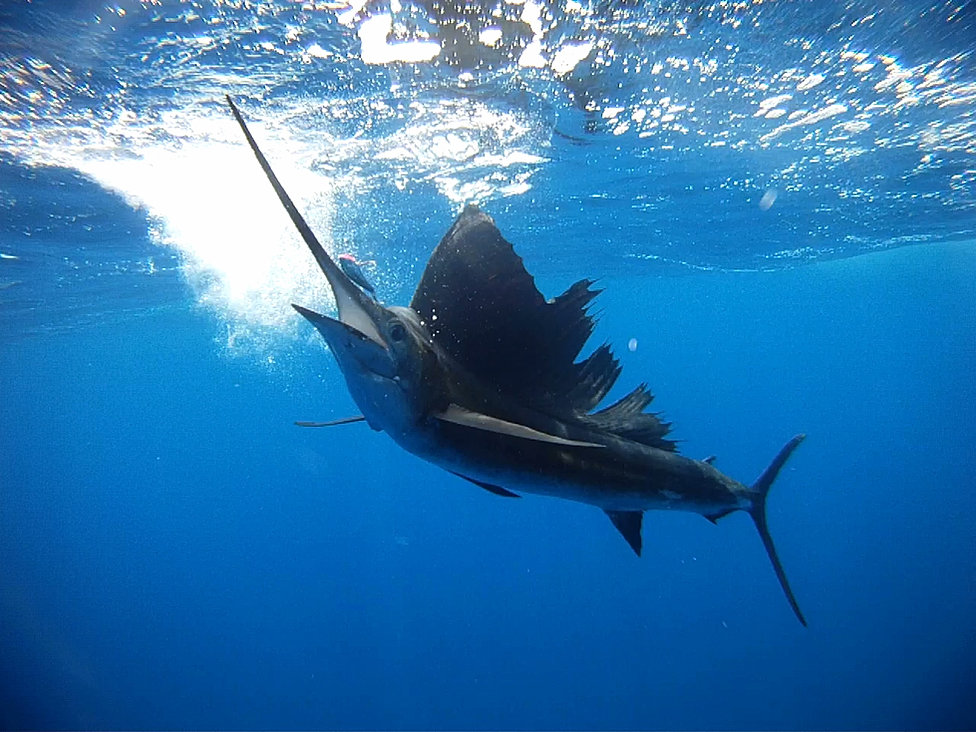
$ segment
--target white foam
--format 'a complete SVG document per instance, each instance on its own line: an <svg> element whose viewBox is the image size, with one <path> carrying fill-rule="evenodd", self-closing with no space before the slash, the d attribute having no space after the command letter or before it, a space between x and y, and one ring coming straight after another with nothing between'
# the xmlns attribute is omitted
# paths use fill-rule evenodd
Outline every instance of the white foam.
<svg viewBox="0 0 976 732"><path fill-rule="evenodd" d="M562 45L556 52L551 60L550 66L555 74L559 75L564 75L570 72L582 61L590 54L594 46L593 41L587 41L583 42L569 42Z"/></svg>
<svg viewBox="0 0 976 732"><path fill-rule="evenodd" d="M829 118L846 113L848 110L848 106L838 103L834 103L828 105L821 109L806 113L796 116L796 113L790 115L790 121L781 125L775 129L759 138L761 142L769 142L785 132L794 128L811 125L815 125Z"/></svg>
<svg viewBox="0 0 976 732"><path fill-rule="evenodd" d="M304 247L244 141L232 117L216 104L168 112L157 122L140 122L136 116L122 112L107 126L33 128L29 146L16 139L12 152L29 164L54 165L75 169L103 186L120 194L133 206L145 209L151 222L150 235L157 244L178 250L186 279L195 286L200 301L216 309L228 323L228 332L254 334L267 329L297 333L297 321L289 304L293 301L329 310L332 298L313 260ZM258 123L251 127L284 184L328 250L331 246L331 181L296 163L295 152L303 147L287 137L273 137Z"/></svg>
<svg viewBox="0 0 976 732"><path fill-rule="evenodd" d="M761 100L754 116L758 117L763 116L769 117L780 105L792 99L792 94L780 94ZM785 112L781 111L781 114Z"/></svg>
<svg viewBox="0 0 976 732"><path fill-rule="evenodd" d="M491 26L480 31L479 36L479 41L484 45L491 47L493 47L501 41L503 34L502 29L496 26Z"/></svg>
<svg viewBox="0 0 976 732"><path fill-rule="evenodd" d="M817 73L813 73L802 80L796 87L797 91L806 91L814 88L822 83L825 79L824 75Z"/></svg>
<svg viewBox="0 0 976 732"><path fill-rule="evenodd" d="M546 64L546 60L543 54L543 47L540 39L534 39L525 47L518 60L519 66L530 68L545 68Z"/></svg>
<svg viewBox="0 0 976 732"><path fill-rule="evenodd" d="M432 60L440 54L441 47L439 42L430 40L388 41L393 29L393 20L390 15L380 14L369 18L362 23L357 32L361 42L361 59L368 64L389 64L397 61L410 63L427 62Z"/></svg>

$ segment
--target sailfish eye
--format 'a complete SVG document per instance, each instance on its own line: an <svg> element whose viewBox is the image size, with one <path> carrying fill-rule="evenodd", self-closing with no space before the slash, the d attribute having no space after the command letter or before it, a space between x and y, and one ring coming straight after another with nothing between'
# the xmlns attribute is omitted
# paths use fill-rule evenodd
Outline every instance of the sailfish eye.
<svg viewBox="0 0 976 732"><path fill-rule="evenodd" d="M403 341L406 336L406 328L400 323L395 323L390 326L389 335L392 340L398 342Z"/></svg>

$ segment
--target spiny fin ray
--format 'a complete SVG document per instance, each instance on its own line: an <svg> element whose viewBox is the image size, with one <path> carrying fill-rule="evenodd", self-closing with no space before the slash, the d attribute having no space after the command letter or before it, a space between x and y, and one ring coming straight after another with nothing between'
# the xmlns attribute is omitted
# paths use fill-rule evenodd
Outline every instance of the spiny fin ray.
<svg viewBox="0 0 976 732"><path fill-rule="evenodd" d="M676 443L666 437L670 431L670 423L662 421L656 414L642 411L653 401L653 396L646 384L640 384L637 388L612 405L592 414L586 415L582 418L593 426L646 445L669 451L676 451Z"/></svg>
<svg viewBox="0 0 976 732"><path fill-rule="evenodd" d="M411 303L434 341L468 371L506 396L551 414L564 414L589 411L603 397L617 375L616 362L601 351L580 363L574 362L593 330L594 322L586 308L599 291L591 288L592 280L580 280L555 299L546 301L510 243L504 239L491 218L472 205L466 207L431 256Z"/></svg>

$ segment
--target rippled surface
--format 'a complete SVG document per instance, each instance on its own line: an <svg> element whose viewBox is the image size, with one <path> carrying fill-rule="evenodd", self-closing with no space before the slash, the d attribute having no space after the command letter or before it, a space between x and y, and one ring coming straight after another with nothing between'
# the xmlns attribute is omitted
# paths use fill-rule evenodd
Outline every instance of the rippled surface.
<svg viewBox="0 0 976 732"><path fill-rule="evenodd" d="M906 244L972 238L976 232L976 70L971 49L976 30L972 3L762 2L400 2L62 2L7 3L0 14L0 154L12 166L57 166L83 174L145 211L150 238L178 253L191 280L205 283L205 296L231 303L246 298L248 313L297 291L314 297L311 271L259 179L222 101L225 93L235 94L272 160L329 245L381 254L390 287L405 287L458 206L471 199L485 204L523 251L540 255L559 246L551 271L578 270L582 260L600 275L666 268L768 269ZM35 220L11 224L5 215L10 248L31 248L21 236L49 225ZM1 205L6 214L16 208L10 184Z"/></svg>

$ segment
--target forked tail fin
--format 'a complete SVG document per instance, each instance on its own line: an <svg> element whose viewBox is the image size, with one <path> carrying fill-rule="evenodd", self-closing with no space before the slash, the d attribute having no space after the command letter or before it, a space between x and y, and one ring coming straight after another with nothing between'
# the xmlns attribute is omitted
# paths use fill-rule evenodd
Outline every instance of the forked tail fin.
<svg viewBox="0 0 976 732"><path fill-rule="evenodd" d="M771 562L778 580L795 614L803 626L807 624L789 584L784 570L779 559L768 528L766 513L766 500L771 486L786 461L805 438L804 433L793 437L781 450L751 487L754 494L752 506L749 510Z"/></svg>

